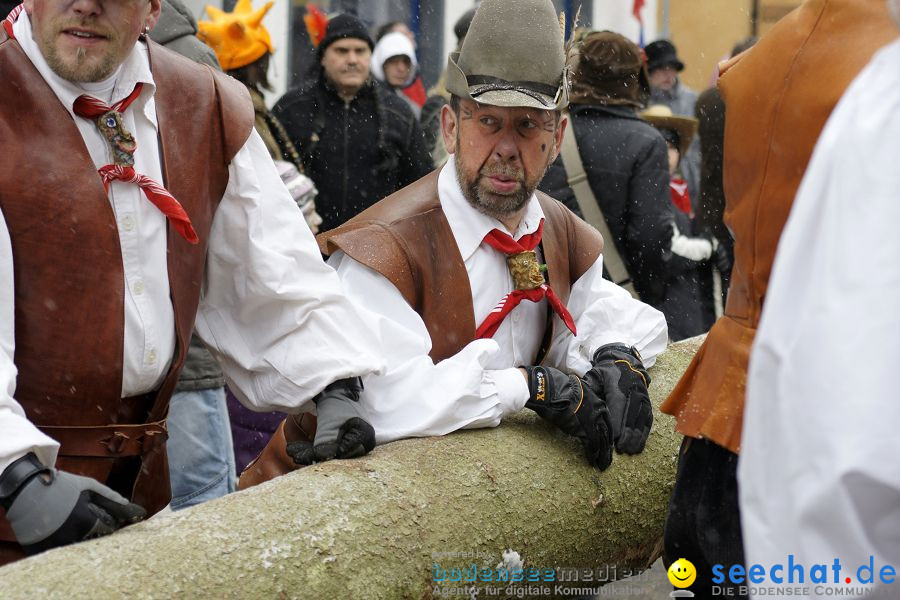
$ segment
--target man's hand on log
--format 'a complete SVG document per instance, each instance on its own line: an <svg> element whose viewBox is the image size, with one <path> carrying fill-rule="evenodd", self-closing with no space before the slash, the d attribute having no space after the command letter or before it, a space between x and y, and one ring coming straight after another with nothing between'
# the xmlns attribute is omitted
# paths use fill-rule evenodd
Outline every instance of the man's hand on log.
<svg viewBox="0 0 900 600"><path fill-rule="evenodd" d="M29 453L13 463L0 474L0 503L6 511L6 516L19 543L27 554L31 555L53 548L109 534L126 525L142 520L145 515L145 510L94 479L65 472L42 465L33 453Z"/></svg>
<svg viewBox="0 0 900 600"><path fill-rule="evenodd" d="M638 454L644 449L653 421L652 407L648 389L651 380L636 349L620 343L604 345L596 351L593 357L593 367L584 375L584 382L600 397L604 399L610 411L613 437L617 452L628 454Z"/></svg>
<svg viewBox="0 0 900 600"><path fill-rule="evenodd" d="M359 393L363 390L360 378L352 378L335 381L324 389L314 400L317 406L317 424L314 442L298 441L287 444L286 451L298 465L307 465L336 458L354 458L370 452L375 447L375 433L373 428L362 416L359 403Z"/></svg>
<svg viewBox="0 0 900 600"><path fill-rule="evenodd" d="M578 376L566 374L554 368L541 366L527 366L522 368L527 375L530 397L525 406L535 411L538 415L552 423L568 434L579 438L582 442L589 462L603 471L610 465L612 458L612 441L610 415L605 402L599 397Z"/></svg>

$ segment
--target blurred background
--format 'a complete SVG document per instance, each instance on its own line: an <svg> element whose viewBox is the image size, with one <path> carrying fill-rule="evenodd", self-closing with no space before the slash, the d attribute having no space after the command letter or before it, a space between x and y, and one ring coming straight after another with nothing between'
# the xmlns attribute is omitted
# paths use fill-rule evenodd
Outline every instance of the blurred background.
<svg viewBox="0 0 900 600"><path fill-rule="evenodd" d="M761 35L779 19L800 4L801 0L554 0L557 10L566 12L568 29L577 9L582 8L579 25L596 29L611 29L642 45L663 37L673 41L686 67L679 77L688 86L702 91L714 80L716 63L727 56L736 41L752 35ZM275 90L266 94L270 106L288 89L300 85L314 56L303 19L309 2L329 13L346 12L356 15L374 31L379 25L392 21L404 21L415 34L418 44L417 52L424 84L428 89L437 81L446 62L447 54L455 48L456 42L453 27L458 18L477 3L470 0L277 0L264 21L276 46L270 78ZM184 0L197 17L204 18L204 7L209 4L228 10L233 9L236 0Z"/></svg>

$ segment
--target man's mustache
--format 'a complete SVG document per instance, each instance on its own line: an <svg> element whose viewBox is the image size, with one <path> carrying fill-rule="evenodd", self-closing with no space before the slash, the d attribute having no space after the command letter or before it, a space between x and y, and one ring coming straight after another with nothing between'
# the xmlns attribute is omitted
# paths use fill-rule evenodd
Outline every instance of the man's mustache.
<svg viewBox="0 0 900 600"><path fill-rule="evenodd" d="M524 174L522 170L507 163L493 163L482 168L479 173L481 175L486 177L497 176L507 177L518 181L524 183Z"/></svg>
<svg viewBox="0 0 900 600"><path fill-rule="evenodd" d="M116 37L116 31L98 25L94 19L88 18L89 19L74 20L67 23L58 23L56 28L58 33L71 29L78 29L78 28L90 30L92 34L102 36L108 39L112 39Z"/></svg>

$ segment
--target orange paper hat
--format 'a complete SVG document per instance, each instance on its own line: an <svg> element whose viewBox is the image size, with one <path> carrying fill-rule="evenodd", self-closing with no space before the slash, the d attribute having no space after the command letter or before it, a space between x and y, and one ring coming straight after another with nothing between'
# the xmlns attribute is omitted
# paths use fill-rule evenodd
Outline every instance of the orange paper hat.
<svg viewBox="0 0 900 600"><path fill-rule="evenodd" d="M199 21L198 26L198 37L215 51L221 67L226 71L236 69L252 63L267 53L274 52L269 33L261 23L264 16L273 5L272 1L267 2L262 8L254 11L250 0L238 0L233 12L229 13L208 5L204 8L213 21Z"/></svg>

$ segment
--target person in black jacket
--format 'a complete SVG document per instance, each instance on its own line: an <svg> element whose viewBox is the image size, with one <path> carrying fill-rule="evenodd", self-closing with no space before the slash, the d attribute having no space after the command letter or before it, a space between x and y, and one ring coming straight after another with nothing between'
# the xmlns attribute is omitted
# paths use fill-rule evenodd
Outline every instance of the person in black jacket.
<svg viewBox="0 0 900 600"><path fill-rule="evenodd" d="M307 86L289 91L276 104L272 112L281 122L300 153L306 174L312 178L318 188L317 209L323 220L320 231L334 228L376 202L428 173L432 165L421 128L409 107L391 91L374 82L368 71L373 43L364 25L351 15L339 15L329 20L325 35L318 47L320 66L318 77Z"/></svg>
<svg viewBox="0 0 900 600"><path fill-rule="evenodd" d="M642 108L649 95L649 84L639 48L625 37L610 31L589 33L581 42L578 63L574 70L570 112L571 125L590 185L604 215L615 243L642 300L658 308L665 297L665 273L673 235L673 215L669 189L669 175L666 143L658 131L638 117L635 109ZM559 158L552 164L540 186L541 190L560 200L579 215L573 191L569 188L563 163Z"/></svg>

